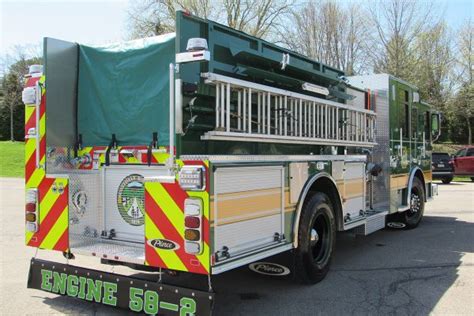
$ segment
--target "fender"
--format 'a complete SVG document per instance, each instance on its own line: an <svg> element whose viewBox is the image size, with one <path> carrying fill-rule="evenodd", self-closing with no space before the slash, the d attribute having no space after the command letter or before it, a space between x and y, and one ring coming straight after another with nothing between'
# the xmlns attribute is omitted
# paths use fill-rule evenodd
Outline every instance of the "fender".
<svg viewBox="0 0 474 316"><path fill-rule="evenodd" d="M298 248L298 232L302 208L307 195L310 190L312 186L318 179L325 178L329 179L333 184L336 189L336 191L341 207L343 206L342 200L338 191L337 190L337 186L335 181L329 173L325 172L321 172L316 174L307 180L303 189L301 192L296 210L296 215L295 220L293 226L293 234L294 232L293 240L293 244L294 248ZM338 214L341 216L343 214Z"/></svg>
<svg viewBox="0 0 474 316"><path fill-rule="evenodd" d="M408 185L408 193L411 192L415 175L418 171L421 173L423 185L424 185L424 193L425 191L424 198L425 202L427 201L426 192L426 186L423 171L417 165L415 168L411 170ZM409 194L407 194L407 196L405 200L403 201L405 206L406 205L409 206Z"/></svg>

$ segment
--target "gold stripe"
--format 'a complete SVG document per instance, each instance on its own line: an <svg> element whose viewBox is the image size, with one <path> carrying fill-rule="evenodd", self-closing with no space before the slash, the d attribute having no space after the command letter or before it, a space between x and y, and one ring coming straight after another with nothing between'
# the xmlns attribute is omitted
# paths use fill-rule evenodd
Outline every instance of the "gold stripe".
<svg viewBox="0 0 474 316"><path fill-rule="evenodd" d="M281 193L269 193L269 194L258 196L254 196L246 197L245 195L241 195L242 197L238 199L234 196L232 200L220 200L221 196L218 197L217 203L215 202L211 204L211 214L214 214L215 209L216 205L217 204L217 220L219 221L226 218L244 215L248 215L265 210L277 209L281 208Z"/></svg>
<svg viewBox="0 0 474 316"><path fill-rule="evenodd" d="M355 197L359 197L363 195L364 187L365 183L364 183L362 178L358 179L357 179L346 181L344 187L344 197L345 199L349 199Z"/></svg>
<svg viewBox="0 0 474 316"><path fill-rule="evenodd" d="M408 174L399 174L397 175L391 175L390 178L390 188L391 190L395 189L406 188L408 184L408 180L409 178Z"/></svg>

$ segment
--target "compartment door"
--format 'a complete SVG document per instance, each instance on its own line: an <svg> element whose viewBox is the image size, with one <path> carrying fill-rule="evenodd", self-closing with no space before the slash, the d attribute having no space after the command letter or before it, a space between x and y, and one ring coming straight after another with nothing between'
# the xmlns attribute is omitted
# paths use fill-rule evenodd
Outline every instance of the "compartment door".
<svg viewBox="0 0 474 316"><path fill-rule="evenodd" d="M344 219L348 214L352 220L360 216L360 210L365 211L365 163L357 162L349 162L344 165L344 173L343 177L344 181L343 203L344 215Z"/></svg>
<svg viewBox="0 0 474 316"><path fill-rule="evenodd" d="M211 204L211 214L214 224L215 252L227 251L231 257L278 242L278 238L282 238L284 230L284 166L253 166L251 167L218 167L214 173L214 195Z"/></svg>
<svg viewBox="0 0 474 316"><path fill-rule="evenodd" d="M124 241L145 243L145 231L144 227L145 217L145 196L144 177L159 175L162 171L155 168L143 167L137 166L133 167L127 166L110 166L104 168L103 178L104 202L104 228L101 237Z"/></svg>

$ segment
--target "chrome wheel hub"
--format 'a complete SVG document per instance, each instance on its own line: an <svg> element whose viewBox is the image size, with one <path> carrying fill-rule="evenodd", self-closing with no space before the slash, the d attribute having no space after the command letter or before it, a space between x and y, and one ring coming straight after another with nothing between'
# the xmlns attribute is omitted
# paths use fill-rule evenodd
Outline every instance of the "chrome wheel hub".
<svg viewBox="0 0 474 316"><path fill-rule="evenodd" d="M310 236L311 246L314 246L319 240L319 236L316 230L313 228L310 233L311 234Z"/></svg>
<svg viewBox="0 0 474 316"><path fill-rule="evenodd" d="M411 194L410 205L410 212L414 214L419 212L421 207L421 202L420 198L417 194L413 193Z"/></svg>

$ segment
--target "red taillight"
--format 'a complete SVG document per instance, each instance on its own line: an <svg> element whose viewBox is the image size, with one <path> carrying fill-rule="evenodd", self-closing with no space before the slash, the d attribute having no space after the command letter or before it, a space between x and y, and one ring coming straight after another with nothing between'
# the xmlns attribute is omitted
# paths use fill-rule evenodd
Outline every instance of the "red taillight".
<svg viewBox="0 0 474 316"><path fill-rule="evenodd" d="M38 222L38 189L27 189L25 199L25 213L26 229L31 232L37 232L39 223Z"/></svg>
<svg viewBox="0 0 474 316"><path fill-rule="evenodd" d="M185 226L188 228L199 228L200 226L200 218L195 216L186 216L185 219Z"/></svg>
<svg viewBox="0 0 474 316"><path fill-rule="evenodd" d="M184 211L185 216L184 219L184 226L185 252L190 254L194 254L196 255L201 253L203 248L202 231L203 204L201 199L193 198L189 198L185 200Z"/></svg>
<svg viewBox="0 0 474 316"><path fill-rule="evenodd" d="M36 210L36 204L34 203L26 203L25 207L25 211L28 212L35 212Z"/></svg>

